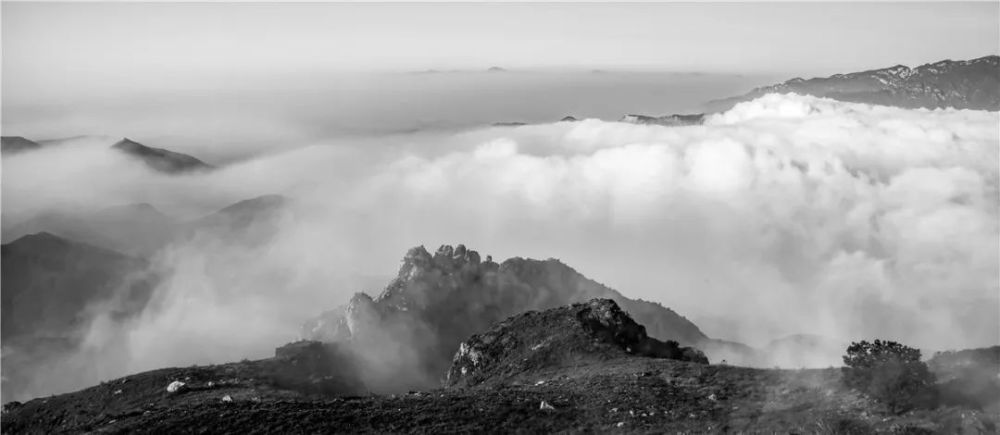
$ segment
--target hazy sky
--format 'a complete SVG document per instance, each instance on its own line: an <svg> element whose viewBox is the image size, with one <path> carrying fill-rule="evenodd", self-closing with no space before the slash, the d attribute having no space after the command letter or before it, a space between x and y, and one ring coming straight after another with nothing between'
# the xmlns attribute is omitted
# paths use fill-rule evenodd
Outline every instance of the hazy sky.
<svg viewBox="0 0 1000 435"><path fill-rule="evenodd" d="M946 58L963 59L998 53L1000 3L820 3L710 4L700 3L642 4L436 4L106 3L2 3L4 92L15 88L44 89L98 85L117 81L143 87L150 85L169 86L187 79L224 81L260 74L340 70L484 69L496 64L508 68L604 68L783 74L792 75L829 74L903 63L913 66Z"/></svg>

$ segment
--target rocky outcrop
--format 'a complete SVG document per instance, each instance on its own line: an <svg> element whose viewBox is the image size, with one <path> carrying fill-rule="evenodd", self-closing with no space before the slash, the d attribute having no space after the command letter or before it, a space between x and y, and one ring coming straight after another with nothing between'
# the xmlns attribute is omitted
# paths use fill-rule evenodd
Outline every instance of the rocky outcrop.
<svg viewBox="0 0 1000 435"><path fill-rule="evenodd" d="M912 68L900 65L879 69L812 79L793 78L783 83L757 88L744 95L710 102L708 110L714 112L727 110L739 102L752 100L770 93L793 93L831 98L842 101L912 108L948 108L1000 111L1000 56L993 55L971 60L961 61L945 60Z"/></svg>
<svg viewBox="0 0 1000 435"><path fill-rule="evenodd" d="M645 328L637 323L611 299L594 299L590 301L538 312L528 312L507 319L485 333L475 335L460 344L447 377L447 386L471 386L484 383L503 382L522 374L554 369L569 365L577 366L585 363L632 356L673 359L708 364L708 359L697 349L679 346L676 341L663 342L647 336Z"/></svg>

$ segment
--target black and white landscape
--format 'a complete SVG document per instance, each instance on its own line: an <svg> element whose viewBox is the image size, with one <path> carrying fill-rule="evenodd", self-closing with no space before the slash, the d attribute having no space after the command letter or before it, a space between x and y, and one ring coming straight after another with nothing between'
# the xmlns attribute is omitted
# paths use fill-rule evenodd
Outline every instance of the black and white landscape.
<svg viewBox="0 0 1000 435"><path fill-rule="evenodd" d="M745 433L997 433L1000 424L1000 8L997 3L739 4L3 3L1 266L2 433L626 432Z"/></svg>

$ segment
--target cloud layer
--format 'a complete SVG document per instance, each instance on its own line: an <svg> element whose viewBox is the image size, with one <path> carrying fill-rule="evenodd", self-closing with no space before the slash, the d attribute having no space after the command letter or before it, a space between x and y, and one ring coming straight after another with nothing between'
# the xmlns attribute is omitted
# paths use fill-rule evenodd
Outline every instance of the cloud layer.
<svg viewBox="0 0 1000 435"><path fill-rule="evenodd" d="M630 297L658 301L695 321L709 335L758 345L794 333L818 334L836 340L885 337L932 350L1000 344L1000 217L998 213L998 114L989 112L910 110L845 103L795 95L768 95L709 118L704 126L666 128L591 120L510 128L486 128L446 134L420 134L326 142L239 163L210 174L175 177L157 175L108 151L100 139L4 158L3 191L5 220L55 208L93 208L146 201L175 216L192 217L258 194L279 193L295 198L288 222L271 241L250 248L200 240L170 247L152 262L168 277L143 317L123 333L129 350L115 366L126 372L170 365L215 362L266 355L284 340L293 339L301 320L346 301L356 291L378 292L366 277L391 275L407 247L459 242L499 259L512 256L555 257Z"/></svg>

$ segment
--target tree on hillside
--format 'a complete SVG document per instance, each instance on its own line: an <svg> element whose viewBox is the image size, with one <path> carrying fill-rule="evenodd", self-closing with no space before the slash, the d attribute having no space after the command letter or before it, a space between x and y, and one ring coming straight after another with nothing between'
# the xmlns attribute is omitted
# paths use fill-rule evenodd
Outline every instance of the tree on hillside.
<svg viewBox="0 0 1000 435"><path fill-rule="evenodd" d="M919 350L891 341L876 340L873 342L863 341L851 343L844 357L843 380L847 386L867 394L873 398L886 404L892 413L900 413L928 402L933 394L934 377L925 363L920 360L921 354Z"/></svg>

